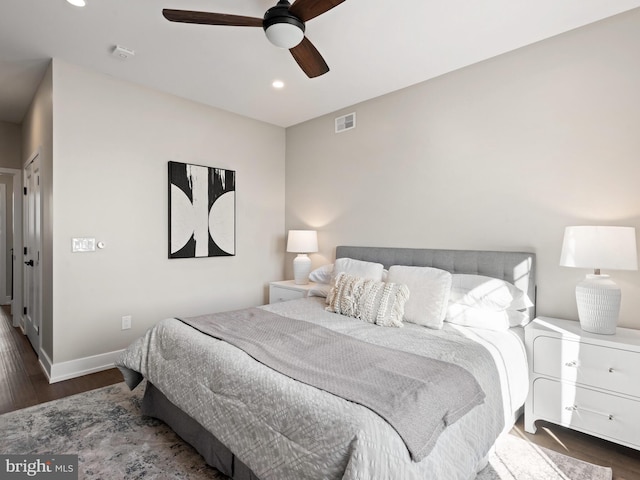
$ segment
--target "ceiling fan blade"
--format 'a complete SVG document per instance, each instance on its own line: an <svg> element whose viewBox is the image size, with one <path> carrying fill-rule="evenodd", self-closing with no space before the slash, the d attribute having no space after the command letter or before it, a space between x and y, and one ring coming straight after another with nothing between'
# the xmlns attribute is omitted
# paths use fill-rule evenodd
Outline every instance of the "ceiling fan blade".
<svg viewBox="0 0 640 480"><path fill-rule="evenodd" d="M321 55L311 42L305 36L300 44L290 49L292 55L305 74L310 78L314 78L322 75L328 72L329 68Z"/></svg>
<svg viewBox="0 0 640 480"><path fill-rule="evenodd" d="M297 17L304 22L305 22L322 14L344 2L346 0L296 0L294 4L289 8L289 12Z"/></svg>
<svg viewBox="0 0 640 480"><path fill-rule="evenodd" d="M236 26L262 27L263 23L263 19L261 18L215 13L180 10L162 9L163 16L168 20L174 22L200 24L213 25Z"/></svg>

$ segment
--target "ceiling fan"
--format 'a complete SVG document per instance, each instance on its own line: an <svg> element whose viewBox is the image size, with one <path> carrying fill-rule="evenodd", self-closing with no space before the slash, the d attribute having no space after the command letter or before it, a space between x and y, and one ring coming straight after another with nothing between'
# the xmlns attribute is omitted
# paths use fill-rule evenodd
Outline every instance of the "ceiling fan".
<svg viewBox="0 0 640 480"><path fill-rule="evenodd" d="M279 0L275 6L267 10L262 18L216 13L181 10L163 9L163 16L168 20L174 22L212 25L235 26L262 27L269 41L277 47L288 49L300 67L309 78L317 77L328 72L329 68L322 56L304 34L306 22L324 13L340 4L346 0L298 0L292 5L286 0Z"/></svg>

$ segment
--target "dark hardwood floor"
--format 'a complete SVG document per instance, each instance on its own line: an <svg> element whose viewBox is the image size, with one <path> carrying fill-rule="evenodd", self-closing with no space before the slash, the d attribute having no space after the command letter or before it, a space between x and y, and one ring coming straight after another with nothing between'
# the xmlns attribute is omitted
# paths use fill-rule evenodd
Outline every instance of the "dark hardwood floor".
<svg viewBox="0 0 640 480"><path fill-rule="evenodd" d="M49 384L37 360L35 353L27 339L18 328L12 327L8 307L1 307L0 315L0 414L120 382L124 379L116 368L53 384ZM640 451L628 448L545 422L538 422L538 432L534 435L524 432L523 420L521 417L514 428L513 433L526 438L535 444L591 463L611 467L613 471L613 480L640 480Z"/></svg>
<svg viewBox="0 0 640 480"><path fill-rule="evenodd" d="M39 363L36 355L26 336L24 336L19 328L13 327L9 306L1 306L0 311L0 414L23 408L109 385L123 381L121 373L116 368L77 378L50 384Z"/></svg>

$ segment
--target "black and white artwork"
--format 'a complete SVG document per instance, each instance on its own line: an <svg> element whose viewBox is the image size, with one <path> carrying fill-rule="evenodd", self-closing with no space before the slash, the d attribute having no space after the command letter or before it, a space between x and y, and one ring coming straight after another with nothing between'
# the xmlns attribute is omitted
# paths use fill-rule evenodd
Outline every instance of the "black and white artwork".
<svg viewBox="0 0 640 480"><path fill-rule="evenodd" d="M226 256L235 256L235 197L236 171L175 162L169 162L169 258L184 258Z"/></svg>

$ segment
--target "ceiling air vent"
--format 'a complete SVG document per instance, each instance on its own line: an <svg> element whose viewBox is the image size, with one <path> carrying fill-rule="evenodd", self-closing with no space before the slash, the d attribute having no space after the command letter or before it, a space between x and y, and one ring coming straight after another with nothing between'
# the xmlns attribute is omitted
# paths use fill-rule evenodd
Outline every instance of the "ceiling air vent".
<svg viewBox="0 0 640 480"><path fill-rule="evenodd" d="M353 112L335 119L335 133L339 133L355 128L356 124L356 114L357 113Z"/></svg>

